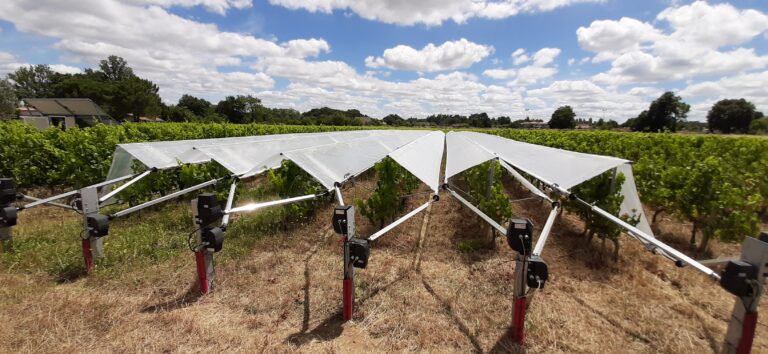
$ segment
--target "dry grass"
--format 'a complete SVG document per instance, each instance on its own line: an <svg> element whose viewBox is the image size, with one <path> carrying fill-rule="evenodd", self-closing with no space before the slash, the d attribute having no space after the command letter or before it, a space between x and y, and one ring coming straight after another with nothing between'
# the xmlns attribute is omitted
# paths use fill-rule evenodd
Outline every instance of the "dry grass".
<svg viewBox="0 0 768 354"><path fill-rule="evenodd" d="M375 243L368 268L357 272L357 307L354 320L344 324L340 319L342 265L339 238L329 229L330 204L302 227L256 239L249 255L222 259L217 265L217 288L211 295L199 298L195 295L193 258L189 252L121 271L59 284L49 275L6 270L0 273L0 352L232 352L265 353L304 352L416 352L439 353L462 352L597 353L703 353L719 351L734 300L711 281L691 269L678 269L670 262L645 252L640 245L624 237L620 263L601 266L580 234L582 223L568 214L558 220L544 254L552 275L546 289L535 294L527 317L526 349L515 348L507 339L512 309L513 252L498 238L496 250L458 251L456 242L478 237L476 220L454 200L445 196L431 207L423 239L421 233L425 214L415 217ZM41 210L39 214L24 214L21 223L37 228L56 228L70 216ZM532 217L536 225L543 225L547 206L531 201L516 204L516 215ZM768 353L765 320L760 322L753 353ZM349 200L363 197L372 183L364 181L345 193ZM664 238L685 240L686 235L667 220ZM409 200L409 208L425 202L426 193ZM370 225L359 219L359 230L370 231ZM735 250L718 246L715 253Z"/></svg>

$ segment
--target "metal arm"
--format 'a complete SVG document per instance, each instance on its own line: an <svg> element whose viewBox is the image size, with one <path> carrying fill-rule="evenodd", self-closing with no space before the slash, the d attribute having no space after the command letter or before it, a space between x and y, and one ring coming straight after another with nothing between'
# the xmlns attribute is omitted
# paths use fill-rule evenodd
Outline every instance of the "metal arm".
<svg viewBox="0 0 768 354"><path fill-rule="evenodd" d="M542 191L537 188L529 181L525 178L515 169L503 160L499 159L501 166L505 168L512 176L526 188L536 195L547 201L552 202L551 198Z"/></svg>
<svg viewBox="0 0 768 354"><path fill-rule="evenodd" d="M235 213L253 211L262 208L280 205L293 203L316 198L321 195L309 194L311 195L307 195L274 201L259 203L253 203L242 206L236 208L225 210L225 214L231 214Z"/></svg>
<svg viewBox="0 0 768 354"><path fill-rule="evenodd" d="M46 204L50 204L50 202L67 197L80 193L80 190L75 190L67 192L47 198L41 199L23 206L19 208L19 210L28 209L39 205ZM103 182L90 186L89 187L97 188L112 184L131 178L135 176L135 175L129 175Z"/></svg>
<svg viewBox="0 0 768 354"><path fill-rule="evenodd" d="M453 196L463 204L497 230L504 235L507 235L507 230L473 205L468 201L462 197L452 189L448 189L452 196Z"/></svg>
<svg viewBox="0 0 768 354"><path fill-rule="evenodd" d="M341 191L339 186L338 185L334 187L336 195L337 200L340 206L341 205L345 205L343 199Z"/></svg>
<svg viewBox="0 0 768 354"><path fill-rule="evenodd" d="M532 256L540 256L553 226L554 222L558 215L559 203L553 203L552 209L545 224L534 248L532 252Z"/></svg>
<svg viewBox="0 0 768 354"><path fill-rule="evenodd" d="M230 187L230 189L227 200L225 208L225 210L227 210L231 209L233 202L236 190L237 184L237 180L234 180ZM222 219L222 223L221 224L222 228L226 228L227 227L229 222L230 214L225 214Z"/></svg>
<svg viewBox="0 0 768 354"><path fill-rule="evenodd" d="M46 205L49 205L67 209L74 209L72 206L64 204L53 202L47 202ZM26 195L22 195L23 197L24 198L35 202L43 200L40 198L38 198Z"/></svg>
<svg viewBox="0 0 768 354"><path fill-rule="evenodd" d="M154 200L149 201L139 205L126 209L110 215L110 219L124 216L159 203L175 198L193 191L197 190L213 185L217 183L224 178L220 178L205 182L173 193L159 198Z"/></svg>
<svg viewBox="0 0 768 354"><path fill-rule="evenodd" d="M386 233L415 215L427 208L433 201L429 201L418 207L402 217L398 219L372 235L367 239L370 241L374 241Z"/></svg>
<svg viewBox="0 0 768 354"><path fill-rule="evenodd" d="M721 276L711 269L653 237L640 230L608 212L583 200L572 194L571 193L570 198L575 200L591 209L591 210L607 219L622 228L631 235L653 245L658 248L669 256L684 264L688 264L707 275L716 280L720 280Z"/></svg>
<svg viewBox="0 0 768 354"><path fill-rule="evenodd" d="M151 169L146 171L110 192L105 195L99 199L99 203L102 203L108 200L126 188L155 171L155 169Z"/></svg>

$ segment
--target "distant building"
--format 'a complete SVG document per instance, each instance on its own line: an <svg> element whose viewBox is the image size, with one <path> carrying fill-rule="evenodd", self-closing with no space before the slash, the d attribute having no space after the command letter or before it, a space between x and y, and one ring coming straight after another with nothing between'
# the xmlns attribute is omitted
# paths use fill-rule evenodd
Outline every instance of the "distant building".
<svg viewBox="0 0 768 354"><path fill-rule="evenodd" d="M32 125L41 130L47 129L52 126L59 126L65 129L75 127L87 127L95 125L98 123L110 124L115 124L115 122L110 116L91 100L86 98L23 98L24 106L19 107L19 118L23 121Z"/></svg>
<svg viewBox="0 0 768 354"><path fill-rule="evenodd" d="M521 128L526 129L545 129L549 128L548 123L539 121L523 121L519 123Z"/></svg>
<svg viewBox="0 0 768 354"><path fill-rule="evenodd" d="M588 124L580 124L576 125L575 129L579 129L584 130L592 129L592 125Z"/></svg>

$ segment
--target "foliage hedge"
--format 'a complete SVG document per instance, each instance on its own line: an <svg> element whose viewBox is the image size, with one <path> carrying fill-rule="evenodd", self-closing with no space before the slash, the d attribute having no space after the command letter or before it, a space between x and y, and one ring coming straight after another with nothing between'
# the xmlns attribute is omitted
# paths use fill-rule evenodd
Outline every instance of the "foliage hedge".
<svg viewBox="0 0 768 354"><path fill-rule="evenodd" d="M304 133L361 129L361 127L315 126L296 126L245 124L244 125L211 123L205 124L183 123L153 123L125 124L117 126L100 125L92 128L62 130L54 128L41 132L30 125L17 121L2 121L0 125L0 176L13 178L21 188L41 186L62 189L90 185L104 180L110 167L112 154L117 144L138 142L214 138L240 136L294 133Z"/></svg>

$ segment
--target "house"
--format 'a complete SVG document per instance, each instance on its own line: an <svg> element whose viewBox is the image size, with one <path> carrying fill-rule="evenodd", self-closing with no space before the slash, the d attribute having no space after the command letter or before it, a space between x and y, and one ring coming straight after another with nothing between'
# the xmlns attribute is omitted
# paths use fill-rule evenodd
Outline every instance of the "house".
<svg viewBox="0 0 768 354"><path fill-rule="evenodd" d="M22 98L24 105L19 108L19 118L23 121L32 125L41 130L47 129L52 126L59 126L65 129L75 127L87 127L102 123L112 125L117 123L103 110L91 100L86 98Z"/></svg>
<svg viewBox="0 0 768 354"><path fill-rule="evenodd" d="M523 121L521 122L520 123L520 127L524 129L545 129L549 128L549 127L548 123L540 121Z"/></svg>

